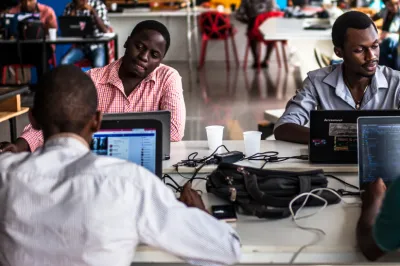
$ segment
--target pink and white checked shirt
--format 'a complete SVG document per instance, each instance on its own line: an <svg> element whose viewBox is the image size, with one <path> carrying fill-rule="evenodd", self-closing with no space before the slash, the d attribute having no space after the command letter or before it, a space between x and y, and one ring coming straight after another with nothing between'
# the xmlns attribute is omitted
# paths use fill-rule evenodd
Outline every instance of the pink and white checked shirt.
<svg viewBox="0 0 400 266"><path fill-rule="evenodd" d="M141 82L130 95L126 96L124 91L123 84L118 75L118 71L121 65L122 61L121 59L102 68L90 69L87 73L92 79L97 89L98 95L98 108L100 112L107 113L146 112L146 111L169 110L171 113L171 141L179 141L183 138L185 126L186 111L183 93L181 77L175 69L162 64ZM30 124L29 124L21 135L28 143L32 152L43 145L43 136L41 131L34 130Z"/></svg>

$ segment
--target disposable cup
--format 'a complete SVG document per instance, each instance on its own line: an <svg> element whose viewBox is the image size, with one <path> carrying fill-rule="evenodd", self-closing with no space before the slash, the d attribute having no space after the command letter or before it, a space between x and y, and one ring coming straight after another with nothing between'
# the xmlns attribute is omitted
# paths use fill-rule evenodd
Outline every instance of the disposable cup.
<svg viewBox="0 0 400 266"><path fill-rule="evenodd" d="M244 139L245 153L246 157L248 157L260 152L261 137L262 133L263 132L255 131L247 131L243 133Z"/></svg>
<svg viewBox="0 0 400 266"><path fill-rule="evenodd" d="M212 125L214 126L207 126L206 128L208 144L209 148L211 151L212 152L216 151L217 148L222 145L223 135L224 126ZM219 152L220 148L219 150L216 152Z"/></svg>

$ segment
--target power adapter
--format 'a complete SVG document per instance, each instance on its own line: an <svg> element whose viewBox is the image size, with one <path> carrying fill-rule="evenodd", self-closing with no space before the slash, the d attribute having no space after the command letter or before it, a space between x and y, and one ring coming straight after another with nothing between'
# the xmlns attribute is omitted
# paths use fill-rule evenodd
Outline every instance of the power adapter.
<svg viewBox="0 0 400 266"><path fill-rule="evenodd" d="M223 153L214 155L214 158L218 160L218 164L223 163L234 163L244 158L244 153L239 151L230 151L232 152Z"/></svg>

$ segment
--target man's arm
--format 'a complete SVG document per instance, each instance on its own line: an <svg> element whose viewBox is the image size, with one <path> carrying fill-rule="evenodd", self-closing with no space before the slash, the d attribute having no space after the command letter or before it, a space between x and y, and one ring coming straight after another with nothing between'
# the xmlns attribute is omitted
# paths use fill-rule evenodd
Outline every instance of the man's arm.
<svg viewBox="0 0 400 266"><path fill-rule="evenodd" d="M26 126L24 130L19 139L21 139L25 140L26 143L28 143L28 151L34 152L36 149L44 145L44 140L43 135L41 130L35 130L30 123L28 126Z"/></svg>
<svg viewBox="0 0 400 266"><path fill-rule="evenodd" d="M46 22L47 26L46 24L47 29L53 28L58 29L58 24L56 15L53 9L49 7L49 12L48 10L49 14Z"/></svg>
<svg viewBox="0 0 400 266"><path fill-rule="evenodd" d="M400 180L395 181L385 195L386 187L381 178L369 185L362 197L363 203L361 215L357 227L357 242L362 252L367 259L374 261L381 257L387 252L397 250L400 246L400 230L399 226L400 222L400 216L398 210L398 203L400 199L399 191L400 187Z"/></svg>
<svg viewBox="0 0 400 266"><path fill-rule="evenodd" d="M280 140L307 144L309 141L309 128L304 126L309 122L310 111L315 109L318 103L317 100L317 94L314 86L309 78L306 78L303 83L303 87L287 104L285 112L275 125L274 131L275 139Z"/></svg>
<svg viewBox="0 0 400 266"><path fill-rule="evenodd" d="M303 144L308 144L310 131L308 127L303 126L292 123L285 123L287 124L283 124L277 128L276 128L274 132L276 141L277 140L281 140L286 141Z"/></svg>
<svg viewBox="0 0 400 266"><path fill-rule="evenodd" d="M186 116L186 109L183 94L182 84L182 80L178 73L174 72L168 79L168 80L164 86L159 108L161 110L167 110L171 112L171 141L181 141L184 135Z"/></svg>
<svg viewBox="0 0 400 266"><path fill-rule="evenodd" d="M98 1L95 7L93 7L90 9L91 13L94 18L95 21L101 32L106 33L109 31L109 27L110 23L109 22L107 12L108 14L107 8L105 4L99 1Z"/></svg>
<svg viewBox="0 0 400 266"><path fill-rule="evenodd" d="M138 185L141 189L141 193L138 197L140 201L137 211L138 218L137 225L139 238L140 242L166 251L185 260L190 263L198 265L214 265L233 264L238 262L241 254L239 237L230 225L217 220L206 212L197 208L186 207L183 203L177 201L172 191L168 188L156 177L143 168L139 168L139 173L142 177Z"/></svg>

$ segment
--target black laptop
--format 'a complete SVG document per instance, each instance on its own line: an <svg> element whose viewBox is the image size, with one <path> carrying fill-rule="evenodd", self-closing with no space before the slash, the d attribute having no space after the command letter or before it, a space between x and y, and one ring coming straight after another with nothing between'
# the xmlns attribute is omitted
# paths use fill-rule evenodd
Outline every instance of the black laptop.
<svg viewBox="0 0 400 266"><path fill-rule="evenodd" d="M97 154L109 156L127 160L142 166L159 177L162 178L162 125L160 121L147 119L148 120L138 120L130 121L122 120L102 121L101 129L93 135L92 141L90 146L92 151Z"/></svg>
<svg viewBox="0 0 400 266"><path fill-rule="evenodd" d="M357 164L357 120L359 117L370 116L400 116L400 110L385 110L347 111L333 110L316 111L312 110L310 116L310 128L309 151L309 160L313 163L332 163L353 164Z"/></svg>
<svg viewBox="0 0 400 266"><path fill-rule="evenodd" d="M397 162L400 155L400 117L360 117L358 120L358 142L359 172L360 188L365 189L368 184L374 181L378 178L381 177L387 186L400 177L400 164Z"/></svg>
<svg viewBox="0 0 400 266"><path fill-rule="evenodd" d="M94 23L91 17L85 16L59 16L58 19L62 37L94 37Z"/></svg>
<svg viewBox="0 0 400 266"><path fill-rule="evenodd" d="M140 120L152 119L160 121L162 125L163 133L163 146L162 150L163 154L163 160L170 160L170 135L171 115L170 111L161 110L159 111L144 112L124 113L108 113L103 115L103 121L114 120L125 120L129 121Z"/></svg>

